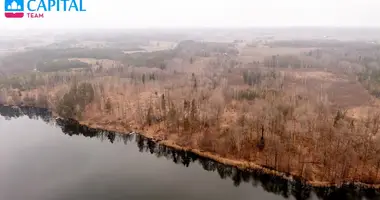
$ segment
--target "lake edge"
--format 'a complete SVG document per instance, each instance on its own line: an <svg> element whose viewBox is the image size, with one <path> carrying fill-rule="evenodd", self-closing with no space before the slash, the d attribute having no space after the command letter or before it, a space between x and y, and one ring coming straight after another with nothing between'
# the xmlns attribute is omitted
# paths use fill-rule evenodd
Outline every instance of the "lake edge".
<svg viewBox="0 0 380 200"><path fill-rule="evenodd" d="M60 116L55 112L51 109L32 106L22 105L6 105L0 104L0 107L5 106L5 107L20 108L32 108L45 109L49 111L55 120L60 119L70 121L77 124L88 128L95 129L102 131L116 132L122 134L136 133L159 144L172 148L179 151L184 151L189 152L201 157L212 160L221 164L226 165L231 167L235 167L240 170L247 171L251 170L260 171L261 173L273 176L284 179L291 182L296 182L310 186L317 189L320 188L325 188L338 189L344 186L352 186L357 187L363 189L380 189L380 184L371 184L360 182L351 182L333 183L317 181L309 181L292 174L288 175L283 172L274 170L257 164L255 162L226 158L214 153L197 149L192 148L188 148L178 145L174 141L168 140L163 140L157 139L150 134L155 130L150 129L142 130L144 131L127 129L119 124L113 125L97 125L90 121L80 120L68 118L64 118Z"/></svg>

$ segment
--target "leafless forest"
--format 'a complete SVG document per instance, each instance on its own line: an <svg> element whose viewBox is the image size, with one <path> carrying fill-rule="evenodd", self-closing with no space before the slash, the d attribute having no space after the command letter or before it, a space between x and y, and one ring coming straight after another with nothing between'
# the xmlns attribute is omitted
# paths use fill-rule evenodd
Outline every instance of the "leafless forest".
<svg viewBox="0 0 380 200"><path fill-rule="evenodd" d="M100 35L95 33L65 35L62 40L22 47L34 38L1 40L2 49L0 57L0 104L11 105L26 105L49 108L61 117L74 119L89 126L124 132L137 131L151 138L189 149L196 149L206 154L220 157L219 161L230 162L235 161L247 167L260 166L286 174L300 177L314 184L342 183L347 181L374 184L380 184L380 141L379 137L380 117L380 30L362 30L361 34L356 30L306 29L203 30L161 31L153 33L118 32Z"/></svg>

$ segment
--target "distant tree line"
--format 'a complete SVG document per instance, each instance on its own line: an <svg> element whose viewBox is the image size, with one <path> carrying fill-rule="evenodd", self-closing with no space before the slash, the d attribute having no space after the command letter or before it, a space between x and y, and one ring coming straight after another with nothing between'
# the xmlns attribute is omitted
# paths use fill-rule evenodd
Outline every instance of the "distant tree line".
<svg viewBox="0 0 380 200"><path fill-rule="evenodd" d="M54 61L40 62L36 65L36 69L39 71L44 72L52 72L56 71L72 69L81 68L90 68L91 66L90 64L76 60L58 60Z"/></svg>
<svg viewBox="0 0 380 200"><path fill-rule="evenodd" d="M101 48L97 49L81 48L69 48L59 49L41 48L39 49L35 49L28 51L15 53L10 55L3 58L0 64L0 68L7 72L17 72L30 71L34 69L37 64L47 62L52 62L58 59L83 58L105 59L116 60L120 60L124 57L124 53L119 49L115 49Z"/></svg>

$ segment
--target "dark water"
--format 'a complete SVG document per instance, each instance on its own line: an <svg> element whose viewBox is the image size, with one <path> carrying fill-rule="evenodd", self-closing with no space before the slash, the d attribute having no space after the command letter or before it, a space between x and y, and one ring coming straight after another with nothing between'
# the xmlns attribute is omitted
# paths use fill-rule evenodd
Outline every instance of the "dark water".
<svg viewBox="0 0 380 200"><path fill-rule="evenodd" d="M72 121L52 120L48 111L41 109L29 108L15 109L0 106L0 150L0 200L104 200L121 199L125 200L140 199L146 200L155 199L191 200L196 199L241 200L256 199L260 200L299 199L379 199L378 191L354 187L347 185L342 188L313 188L298 181L289 181L263 174L258 171L241 171L233 167L223 165L187 152L175 150L155 143L137 134L121 134L82 127Z"/></svg>

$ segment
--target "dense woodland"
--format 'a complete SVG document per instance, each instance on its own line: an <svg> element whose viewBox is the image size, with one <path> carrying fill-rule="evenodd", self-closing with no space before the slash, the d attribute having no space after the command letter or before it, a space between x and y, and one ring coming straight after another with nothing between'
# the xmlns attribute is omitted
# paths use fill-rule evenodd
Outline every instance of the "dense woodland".
<svg viewBox="0 0 380 200"><path fill-rule="evenodd" d="M184 147L202 150L224 158L250 162L316 183L341 183L346 181L370 183L380 183L380 148L378 136L380 124L380 112L377 101L380 96L380 50L380 46L371 43L330 41L326 42L307 41L275 42L271 45L274 50L277 46L295 48L307 46L315 48L298 54L274 53L261 59L243 60L240 56L238 47L233 44L184 41L171 50L123 55L116 59L119 63L109 66L101 62L81 70L62 70L26 71L20 75L4 75L0 80L0 103L15 105L25 104L41 107L48 107L62 117L75 119L88 124L95 124L99 127L124 131L136 130L158 140L167 140ZM104 54L94 51L101 58L114 58L119 56L111 51ZM359 115L351 110L360 110L367 106L372 111Z"/></svg>

